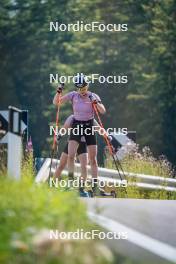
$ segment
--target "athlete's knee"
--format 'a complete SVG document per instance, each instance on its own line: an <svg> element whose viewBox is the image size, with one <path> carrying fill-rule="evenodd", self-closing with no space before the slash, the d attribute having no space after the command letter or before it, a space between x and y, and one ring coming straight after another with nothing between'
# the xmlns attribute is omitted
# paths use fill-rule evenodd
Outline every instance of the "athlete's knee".
<svg viewBox="0 0 176 264"><path fill-rule="evenodd" d="M85 171L87 168L86 164L81 164L81 167L82 171Z"/></svg>
<svg viewBox="0 0 176 264"><path fill-rule="evenodd" d="M68 154L68 160L70 161L74 161L75 157L75 154Z"/></svg>
<svg viewBox="0 0 176 264"><path fill-rule="evenodd" d="M97 166L97 161L96 157L90 157L90 164L94 166Z"/></svg>

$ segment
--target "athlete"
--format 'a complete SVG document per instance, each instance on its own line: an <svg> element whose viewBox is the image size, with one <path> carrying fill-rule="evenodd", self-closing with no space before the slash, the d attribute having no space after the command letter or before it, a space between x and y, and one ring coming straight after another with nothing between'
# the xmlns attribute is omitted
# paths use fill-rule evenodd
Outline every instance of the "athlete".
<svg viewBox="0 0 176 264"><path fill-rule="evenodd" d="M59 89L56 94L52 102L56 105L64 103L71 100L73 107L73 116L74 118L72 126L72 131L70 135L68 146L68 165L69 177L73 177L74 173L74 163L75 157L79 144L81 137L84 136L86 141L89 158L93 183L92 185L94 188L94 194L96 195L99 190L97 184L98 169L97 160L97 146L95 133L93 133L94 119L94 113L93 104L95 104L99 112L103 115L106 111L105 108L101 101L100 97L96 94L89 91L88 92L88 88L89 84L85 80L84 76L82 74L76 77L75 85L78 91L70 92L63 96L60 96L61 89ZM73 131L76 127L79 133L75 134Z"/></svg>
<svg viewBox="0 0 176 264"><path fill-rule="evenodd" d="M78 159L80 163L81 169L81 176L79 182L79 193L81 197L88 197L88 193L84 190L84 184L86 180L87 176L87 168L88 160L87 147L84 137L79 144L77 151ZM55 173L55 178L61 179L61 174L67 164L68 158L68 143L67 143L60 157L60 162ZM70 181L74 179L69 177Z"/></svg>
<svg viewBox="0 0 176 264"><path fill-rule="evenodd" d="M79 190L81 198L82 197L88 197L88 193L84 191L84 182L86 181L87 177L87 168L88 160L87 147L84 136L82 137L77 150L78 159L80 163L81 167L80 187ZM67 143L60 157L60 161L56 171L55 174L55 178L61 179L61 174L65 167L67 163L68 155L68 143ZM62 128L60 129L63 129L68 130L72 125L74 120L74 116L72 115L70 115L66 120ZM97 132L101 135L102 131L103 132L101 128L97 121L94 118L94 125L96 129L94 130ZM62 135L59 130L59 132L57 136L57 141L59 142L62 137ZM112 138L104 129L104 135L106 135L111 142ZM100 133L100 129L101 129L101 133Z"/></svg>

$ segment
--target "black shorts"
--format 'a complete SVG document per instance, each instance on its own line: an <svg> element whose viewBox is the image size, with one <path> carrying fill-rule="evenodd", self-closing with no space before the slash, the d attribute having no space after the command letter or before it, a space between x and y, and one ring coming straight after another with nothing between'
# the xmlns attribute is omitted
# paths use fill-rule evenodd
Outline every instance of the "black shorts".
<svg viewBox="0 0 176 264"><path fill-rule="evenodd" d="M86 153L87 153L87 147L86 142L80 142L77 150L77 154L80 155ZM66 154L68 154L68 142L65 147L63 152Z"/></svg>
<svg viewBox="0 0 176 264"><path fill-rule="evenodd" d="M87 146L91 145L95 145L97 144L96 139L96 135L92 133L92 128L94 125L94 119L93 119L86 121L82 121L74 120L72 126L73 130L75 128L77 128L78 133L74 134L72 130L70 136L69 140L74 140L78 142L78 144L81 140L81 137L84 135ZM85 131L86 129L90 129L86 131L91 134L90 135L86 134Z"/></svg>

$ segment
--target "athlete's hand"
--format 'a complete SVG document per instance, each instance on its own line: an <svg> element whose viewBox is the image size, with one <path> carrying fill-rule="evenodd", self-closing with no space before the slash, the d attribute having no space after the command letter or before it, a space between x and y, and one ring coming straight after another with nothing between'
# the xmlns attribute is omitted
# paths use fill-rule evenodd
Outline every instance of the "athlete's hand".
<svg viewBox="0 0 176 264"><path fill-rule="evenodd" d="M110 135L107 136L107 137L110 142L113 140L112 136Z"/></svg>
<svg viewBox="0 0 176 264"><path fill-rule="evenodd" d="M94 104L98 104L98 103L97 99L95 99L91 102Z"/></svg>
<svg viewBox="0 0 176 264"><path fill-rule="evenodd" d="M95 96L91 95L89 97L92 103L94 104L98 104L98 101Z"/></svg>
<svg viewBox="0 0 176 264"><path fill-rule="evenodd" d="M60 83L60 84L57 88L57 93L60 93L58 94L62 93L64 87L64 83Z"/></svg>

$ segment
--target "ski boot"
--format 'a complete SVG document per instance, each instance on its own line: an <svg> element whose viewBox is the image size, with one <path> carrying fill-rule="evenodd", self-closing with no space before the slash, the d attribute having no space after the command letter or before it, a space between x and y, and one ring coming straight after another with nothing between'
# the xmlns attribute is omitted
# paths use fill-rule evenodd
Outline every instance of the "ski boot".
<svg viewBox="0 0 176 264"><path fill-rule="evenodd" d="M83 178L81 177L79 181L79 191L80 197L89 197L89 193L86 191L85 190L85 183Z"/></svg>
<svg viewBox="0 0 176 264"><path fill-rule="evenodd" d="M79 189L79 193L80 197L88 197L86 198L90 197L88 192L83 189L85 188L81 187Z"/></svg>
<svg viewBox="0 0 176 264"><path fill-rule="evenodd" d="M94 183L92 187L92 192L90 189L89 194L91 197L99 196L97 197L107 197L116 198L117 196L115 191L113 189L111 192L107 192L102 188L98 186L98 184L97 180L95 181L94 182Z"/></svg>

